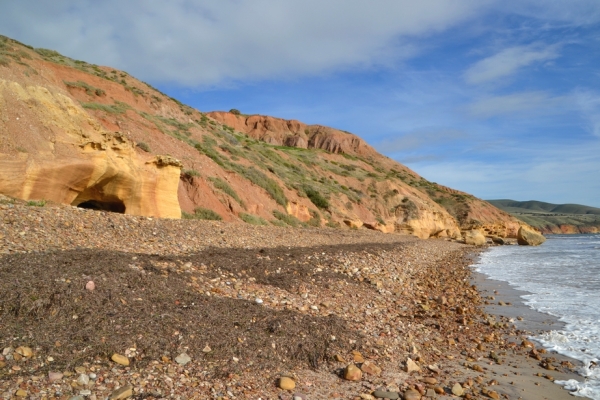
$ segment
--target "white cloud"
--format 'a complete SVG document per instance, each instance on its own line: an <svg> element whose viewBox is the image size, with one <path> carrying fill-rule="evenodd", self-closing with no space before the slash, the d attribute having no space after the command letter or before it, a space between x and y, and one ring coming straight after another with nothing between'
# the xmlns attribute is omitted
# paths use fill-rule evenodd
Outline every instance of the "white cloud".
<svg viewBox="0 0 600 400"><path fill-rule="evenodd" d="M296 77L351 67L368 67L376 64L383 65L414 51L415 46L407 40L443 31L477 15L489 1L471 0L450 1L444 0L423 0L418 2L339 0L270 1L266 0L230 0L208 1L176 0L166 2L155 0L115 0L70 2L66 1L41 2L33 0L22 0L0 5L0 24L5 34L37 47L50 47L73 57L111 65L128 71L147 80L179 83L185 85L208 85L234 80Z"/></svg>
<svg viewBox="0 0 600 400"><path fill-rule="evenodd" d="M535 63L546 61L559 57L557 45L546 46L535 44L527 46L518 46L507 48L491 56L477 62L466 71L464 77L467 83L472 84L480 84L498 80L514 74L520 69Z"/></svg>
<svg viewBox="0 0 600 400"><path fill-rule="evenodd" d="M487 118L496 116L511 115L524 115L529 117L533 114L554 113L558 112L557 107L565 100L559 97L553 97L548 93L540 91L533 92L525 92L506 95L489 97L478 100L470 104L467 108L468 113L473 116L479 118Z"/></svg>
<svg viewBox="0 0 600 400"><path fill-rule="evenodd" d="M594 135L600 137L600 94L589 90L578 89L574 92L573 97L583 117L587 124L588 130Z"/></svg>

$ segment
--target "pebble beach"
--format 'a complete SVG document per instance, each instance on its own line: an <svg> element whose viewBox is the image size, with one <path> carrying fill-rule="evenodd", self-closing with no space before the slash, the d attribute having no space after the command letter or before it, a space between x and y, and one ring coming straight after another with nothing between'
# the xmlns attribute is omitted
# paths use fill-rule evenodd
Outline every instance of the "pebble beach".
<svg viewBox="0 0 600 400"><path fill-rule="evenodd" d="M490 288L482 277L474 277L470 266L482 249L443 239L427 240L366 230L338 230L327 228L281 228L207 221L153 219L49 204L42 206L1 197L0 208L0 398L55 399L279 399L283 400L350 399L458 399L554 399L573 398L552 380L578 379L572 361L544 351L528 340L527 325L514 326L514 322L528 318L516 299L503 298L503 288Z"/></svg>

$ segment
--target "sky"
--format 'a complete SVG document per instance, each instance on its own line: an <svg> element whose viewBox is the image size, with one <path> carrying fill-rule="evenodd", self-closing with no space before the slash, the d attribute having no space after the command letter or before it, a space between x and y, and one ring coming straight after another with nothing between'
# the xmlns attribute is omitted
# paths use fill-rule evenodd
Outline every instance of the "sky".
<svg viewBox="0 0 600 400"><path fill-rule="evenodd" d="M357 134L383 154L407 166L429 180L467 192L484 199L540 200L555 203L575 203L600 207L600 0L377 0L194 0L67 1L8 0L0 2L0 33L33 46L53 49L73 58L121 69L201 111L237 109L246 114L261 114L330 126Z"/></svg>

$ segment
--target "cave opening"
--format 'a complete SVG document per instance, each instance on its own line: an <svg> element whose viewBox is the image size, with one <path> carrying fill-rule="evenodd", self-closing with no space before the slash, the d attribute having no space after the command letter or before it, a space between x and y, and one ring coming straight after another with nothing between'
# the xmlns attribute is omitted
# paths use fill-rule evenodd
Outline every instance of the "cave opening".
<svg viewBox="0 0 600 400"><path fill-rule="evenodd" d="M124 214L126 208L124 203L119 201L109 201L88 200L78 204L77 205L78 208L90 209L91 210L105 211Z"/></svg>

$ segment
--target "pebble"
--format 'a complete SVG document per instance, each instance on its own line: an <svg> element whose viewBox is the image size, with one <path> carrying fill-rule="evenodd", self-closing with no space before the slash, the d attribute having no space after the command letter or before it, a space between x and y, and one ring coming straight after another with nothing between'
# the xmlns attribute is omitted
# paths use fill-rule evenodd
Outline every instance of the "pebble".
<svg viewBox="0 0 600 400"><path fill-rule="evenodd" d="M133 395L133 388L131 385L127 385L112 392L112 393L109 398L109 400L120 400L125 399Z"/></svg>
<svg viewBox="0 0 600 400"><path fill-rule="evenodd" d="M16 353L26 358L28 358L32 357L33 353L32 349L30 347L26 347L23 346L16 348L15 353Z"/></svg>
<svg viewBox="0 0 600 400"><path fill-rule="evenodd" d="M461 396L464 394L464 390L462 386L458 383L455 383L452 388L452 393L457 396Z"/></svg>
<svg viewBox="0 0 600 400"><path fill-rule="evenodd" d="M256 304L263 304L263 300L260 298L256 298L255 301Z"/></svg>
<svg viewBox="0 0 600 400"><path fill-rule="evenodd" d="M372 375L380 375L382 371L383 370L374 363L370 361L366 361L361 365L361 370L365 373Z"/></svg>
<svg viewBox="0 0 600 400"><path fill-rule="evenodd" d="M495 391L488 391L487 394L487 396L493 399L497 400L501 399L500 398L499 394Z"/></svg>
<svg viewBox="0 0 600 400"><path fill-rule="evenodd" d="M129 366L130 363L128 357L116 353L114 354L113 354L111 358L115 363L125 366Z"/></svg>
<svg viewBox="0 0 600 400"><path fill-rule="evenodd" d="M86 374L80 374L80 375L77 380L77 383L80 385L85 386L89 385L90 379L90 377Z"/></svg>
<svg viewBox="0 0 600 400"><path fill-rule="evenodd" d="M421 380L421 381L427 384L431 385L435 385L437 383L437 379L430 377L426 377Z"/></svg>
<svg viewBox="0 0 600 400"><path fill-rule="evenodd" d="M19 389L15 392L15 396L20 397L26 397L28 395L27 391L26 391L22 389Z"/></svg>
<svg viewBox="0 0 600 400"><path fill-rule="evenodd" d="M206 345L203 349L202 351L205 353L210 353L212 350L210 346Z"/></svg>
<svg viewBox="0 0 600 400"><path fill-rule="evenodd" d="M414 389L409 389L405 391L403 396L404 400L420 400L421 398L422 397L420 392Z"/></svg>
<svg viewBox="0 0 600 400"><path fill-rule="evenodd" d="M182 353L176 357L175 360L178 364L183 365L185 365L191 361L191 359L186 353Z"/></svg>
<svg viewBox="0 0 600 400"><path fill-rule="evenodd" d="M95 283L92 281L88 281L85 286L85 289L89 291L94 291L95 289Z"/></svg>
<svg viewBox="0 0 600 400"><path fill-rule="evenodd" d="M365 361L361 353L357 351L352 351L354 362L358 363L362 363Z"/></svg>
<svg viewBox="0 0 600 400"><path fill-rule="evenodd" d="M407 373L416 372L420 371L421 369L415 361L414 361L410 358L408 358L406 362L406 371Z"/></svg>
<svg viewBox="0 0 600 400"><path fill-rule="evenodd" d="M279 387L284 390L290 390L290 391L294 389L296 385L294 380L291 378L286 376L282 376L279 380Z"/></svg>
<svg viewBox="0 0 600 400"><path fill-rule="evenodd" d="M353 364L349 364L345 369L344 374L344 379L352 381L358 381L362 379L362 372L357 366Z"/></svg>
<svg viewBox="0 0 600 400"><path fill-rule="evenodd" d="M393 399L391 400L399 399L400 397L399 393L380 390L377 390L372 393L373 397L383 399Z"/></svg>
<svg viewBox="0 0 600 400"><path fill-rule="evenodd" d="M307 396L301 393L295 393L292 398L292 400L308 400Z"/></svg>

